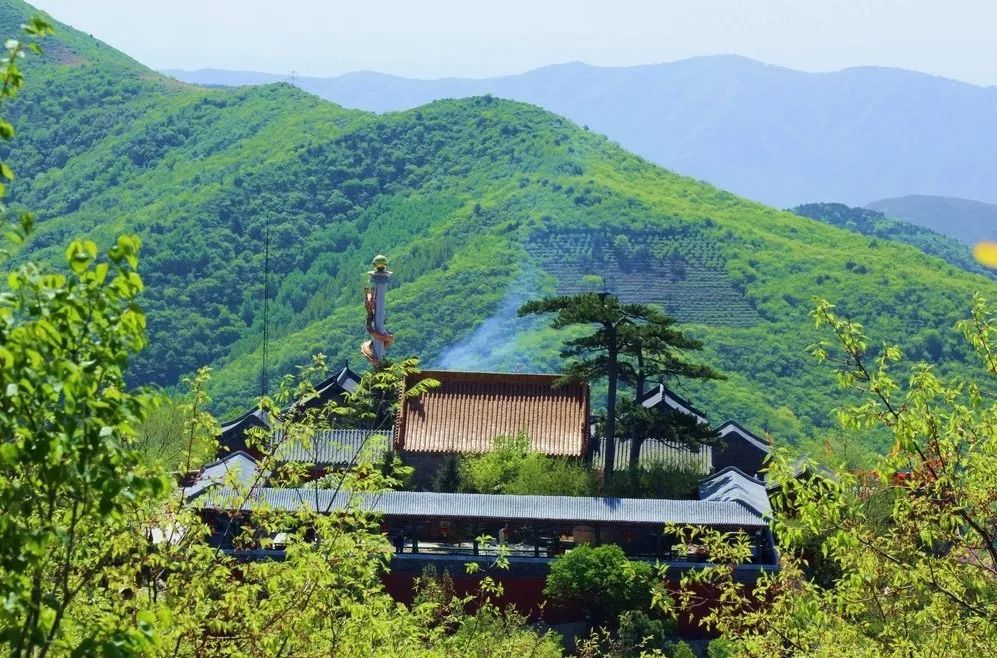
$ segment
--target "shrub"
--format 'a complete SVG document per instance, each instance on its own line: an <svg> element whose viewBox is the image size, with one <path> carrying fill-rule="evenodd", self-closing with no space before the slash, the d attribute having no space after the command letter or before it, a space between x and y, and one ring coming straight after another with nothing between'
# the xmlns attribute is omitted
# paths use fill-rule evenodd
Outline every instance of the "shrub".
<svg viewBox="0 0 997 658"><path fill-rule="evenodd" d="M620 474L606 485L605 494L611 496L642 498L688 499L705 475L693 468L659 462L652 462L634 471L628 470Z"/></svg>
<svg viewBox="0 0 997 658"><path fill-rule="evenodd" d="M646 613L640 610L629 610L620 615L618 633L623 655L627 656L631 655L638 656L645 651L659 649L665 640L673 636L675 632L676 624L674 620L665 620L652 618Z"/></svg>
<svg viewBox="0 0 997 658"><path fill-rule="evenodd" d="M443 459L433 479L432 486L432 491L439 492L451 493L459 491L460 487L460 460L458 456L454 454L448 454Z"/></svg>
<svg viewBox="0 0 997 658"><path fill-rule="evenodd" d="M619 546L609 545L594 547L582 545L553 560L546 582L544 593L559 602L580 604L583 612L590 621L603 624L616 622L623 611L638 609L647 609L650 604L650 584L653 568L647 563L630 561Z"/></svg>
<svg viewBox="0 0 997 658"><path fill-rule="evenodd" d="M734 655L734 651L732 643L724 637L719 637L710 641L707 648L707 654L708 658L730 658Z"/></svg>
<svg viewBox="0 0 997 658"><path fill-rule="evenodd" d="M513 480L503 489L503 494L584 496L592 494L594 480L590 470L578 463L561 458L550 457L532 452L522 462Z"/></svg>
<svg viewBox="0 0 997 658"><path fill-rule="evenodd" d="M680 641L669 646L666 652L666 654L672 658L696 658L696 654L692 649L689 644L683 641Z"/></svg>
<svg viewBox="0 0 997 658"><path fill-rule="evenodd" d="M524 434L510 437L497 437L494 442L492 452L474 456L465 457L460 464L460 474L461 488L466 491L484 493L499 493L504 485L512 480L518 471L519 466L529 451L529 440Z"/></svg>
<svg viewBox="0 0 997 658"><path fill-rule="evenodd" d="M594 487L594 481L590 470L582 464L562 458L551 457L529 450L529 439L523 434L512 437L496 437L493 451L480 455L465 457L461 462L459 470L460 488L465 491L487 493L578 496L592 494Z"/></svg>

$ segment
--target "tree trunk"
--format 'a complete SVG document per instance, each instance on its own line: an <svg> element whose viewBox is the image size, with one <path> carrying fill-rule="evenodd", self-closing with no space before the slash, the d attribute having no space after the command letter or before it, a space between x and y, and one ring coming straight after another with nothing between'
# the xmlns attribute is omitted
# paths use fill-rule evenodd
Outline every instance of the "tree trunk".
<svg viewBox="0 0 997 658"><path fill-rule="evenodd" d="M639 462L640 450L646 437L638 435L637 423L632 423L629 439L630 444L629 448L628 475L632 478L636 477L637 472L639 468ZM645 394L646 380L644 365L643 350L638 349L637 356L636 404L640 404Z"/></svg>
<svg viewBox="0 0 997 658"><path fill-rule="evenodd" d="M635 476L639 467L639 462L640 450L645 438L637 434L636 430L632 430L629 439L629 458L628 467L629 475Z"/></svg>
<svg viewBox="0 0 997 658"><path fill-rule="evenodd" d="M610 325L608 335L609 340L608 351L608 361L607 376L608 382L607 405L607 415L605 427L606 437L605 446L604 481L607 485L612 480L615 463L616 445L615 433L616 423L616 403L617 391L618 349L616 327Z"/></svg>

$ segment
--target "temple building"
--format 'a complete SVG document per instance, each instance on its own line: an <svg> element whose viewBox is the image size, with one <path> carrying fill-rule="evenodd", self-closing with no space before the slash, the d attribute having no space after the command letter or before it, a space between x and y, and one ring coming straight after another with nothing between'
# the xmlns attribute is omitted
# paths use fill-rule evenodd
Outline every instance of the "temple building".
<svg viewBox="0 0 997 658"><path fill-rule="evenodd" d="M415 483L426 485L432 478L446 454L478 454L491 451L496 437L524 435L529 439L531 450L550 456L586 459L589 449L589 419L590 413L589 388L587 384L556 386L556 375L429 371L424 371L406 381L406 390L423 378L431 378L439 382L440 386L416 398L404 396L393 431L393 448L403 461L416 469Z"/></svg>
<svg viewBox="0 0 997 658"><path fill-rule="evenodd" d="M724 531L740 531L750 538L753 557L736 571L746 582L755 579L761 570L778 569L778 557L769 524L771 510L763 474L770 444L732 420L718 426L719 445L690 448L648 438L638 454L641 466L656 462L701 472L700 486L682 500L453 493L427 491L446 455L472 455L492 451L496 437L526 435L533 452L588 463L595 472L628 468L628 450L618 450L615 464L605 464L605 446L592 419L589 385L557 385L557 375L429 370L408 377L394 418L388 418L376 429L346 426L317 431L305 442L286 443L262 411L251 411L222 426L218 459L182 486L208 520L226 518L213 540L219 547L249 559L281 556L280 544L234 549L231 538L252 513L243 503L233 510L232 499L256 501L271 509L295 510L303 506L330 514L352 503L379 515L383 529L395 548L387 584L403 601L413 579L429 564L463 574L469 562L489 563L501 551L511 557L508 577L519 579L516 591L529 606L539 604L549 561L581 544L618 544L631 558L669 563L673 574L704 565L706 557L694 549L679 551L677 541L662 532L666 524L706 526ZM372 495L314 487L307 482L363 462L374 463L396 456L415 470L406 491L388 491ZM386 258L377 257L364 296L369 338L360 352L376 368L394 339L386 328L386 295L391 277ZM638 399L645 408L690 415L699 424L709 425L708 416L663 384L654 384ZM316 387L317 396L307 406L343 401L360 386L361 377L346 366ZM305 464L308 477L302 488L281 488L261 465L277 470L285 464ZM268 431L276 449L273 458L263 461L246 441L247 432ZM428 377L440 385L412 398L405 393ZM292 405L281 420L293 419L306 405ZM229 488L235 484L245 489L240 498Z"/></svg>

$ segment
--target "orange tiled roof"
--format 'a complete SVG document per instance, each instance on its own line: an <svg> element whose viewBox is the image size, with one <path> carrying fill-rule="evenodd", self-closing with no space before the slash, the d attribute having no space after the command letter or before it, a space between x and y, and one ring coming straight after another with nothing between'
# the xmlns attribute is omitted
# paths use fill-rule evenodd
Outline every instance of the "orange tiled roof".
<svg viewBox="0 0 997 658"><path fill-rule="evenodd" d="M444 452L477 453L490 451L496 436L513 435L523 430L528 434L533 449L548 455L583 456L587 447L589 407L589 387L585 384L554 387L555 375L485 373L441 371L425 371L410 377L407 386L427 377L440 381L441 386L418 398L404 399L395 428L395 445L400 451L440 453Z"/></svg>

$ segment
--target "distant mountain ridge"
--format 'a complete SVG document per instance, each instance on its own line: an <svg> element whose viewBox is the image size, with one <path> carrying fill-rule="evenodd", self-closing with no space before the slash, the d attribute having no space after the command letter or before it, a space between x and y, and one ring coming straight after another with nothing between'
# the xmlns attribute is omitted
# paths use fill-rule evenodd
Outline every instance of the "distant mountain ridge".
<svg viewBox="0 0 997 658"><path fill-rule="evenodd" d="M930 230L950 236L968 245L983 241L997 241L997 205L959 198L921 195L910 195L898 198L884 199L870 203L866 207Z"/></svg>
<svg viewBox="0 0 997 658"><path fill-rule="evenodd" d="M906 70L871 67L852 68L830 73L808 73L757 62L740 56L726 55L693 58L664 64L614 68L575 63L548 66L521 74L485 79L448 78L420 80L369 72L357 72L330 78L294 77L294 85L345 107L382 112L409 109L435 100L488 94L535 104L608 136L626 148L654 162L768 204L786 208L817 199L835 199L856 207L883 198L923 193L997 202L997 87L983 87ZM248 84L290 80L290 76L208 70L192 72L173 71L169 74L191 83L217 85Z"/></svg>
<svg viewBox="0 0 997 658"><path fill-rule="evenodd" d="M892 240L914 246L929 255L938 257L953 265L969 272L997 278L997 271L986 268L974 259L970 247L954 238L916 224L898 220L879 211L868 208L855 208L836 203L813 203L799 206L789 210L796 214L854 231L871 237Z"/></svg>

